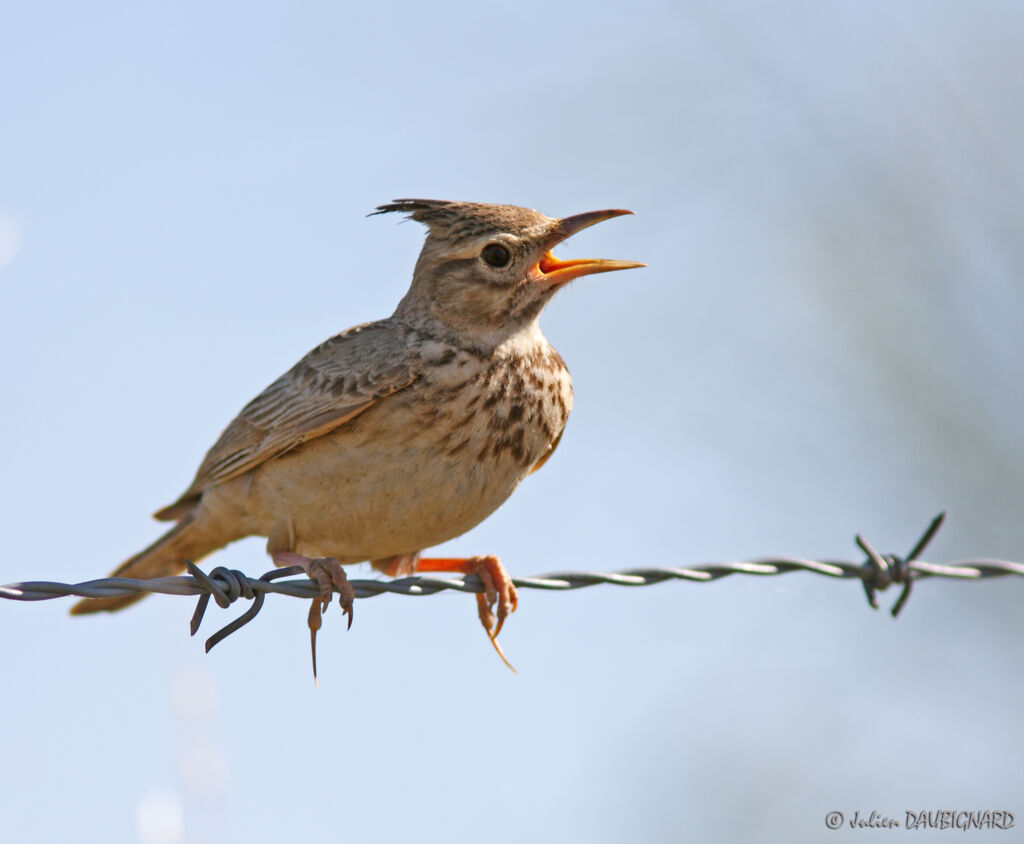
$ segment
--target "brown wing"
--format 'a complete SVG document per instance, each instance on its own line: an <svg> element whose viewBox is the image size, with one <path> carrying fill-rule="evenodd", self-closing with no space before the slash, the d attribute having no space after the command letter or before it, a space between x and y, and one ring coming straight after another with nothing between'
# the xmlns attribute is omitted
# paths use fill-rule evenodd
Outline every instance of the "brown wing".
<svg viewBox="0 0 1024 844"><path fill-rule="evenodd" d="M191 485L176 502L155 513L156 519L173 520L188 512L206 488L238 476L268 460L339 427L384 397L411 384L415 376L403 333L397 325L386 320L355 327L328 340L312 351L247 405L227 427L205 457Z"/></svg>

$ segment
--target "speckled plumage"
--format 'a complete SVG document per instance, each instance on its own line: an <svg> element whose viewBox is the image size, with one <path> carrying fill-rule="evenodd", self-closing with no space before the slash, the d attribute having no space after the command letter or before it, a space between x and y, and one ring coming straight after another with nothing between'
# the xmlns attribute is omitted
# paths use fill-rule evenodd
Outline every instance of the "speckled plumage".
<svg viewBox="0 0 1024 844"><path fill-rule="evenodd" d="M522 207L399 199L377 211L403 211L430 228L409 290L390 318L352 328L319 345L242 409L208 452L189 488L156 517L177 522L166 535L116 569L114 575L148 578L170 574L237 539L251 535L265 536L276 563L323 556L343 565L368 560L388 571L415 569L420 551L466 532L500 506L525 477L547 460L558 442L572 406L572 383L564 362L539 331L538 315L560 285L581 274L640 266L627 262L558 261L549 248L583 227L627 211L598 212L557 220ZM73 610L78 613L121 608L136 598L82 600Z"/></svg>

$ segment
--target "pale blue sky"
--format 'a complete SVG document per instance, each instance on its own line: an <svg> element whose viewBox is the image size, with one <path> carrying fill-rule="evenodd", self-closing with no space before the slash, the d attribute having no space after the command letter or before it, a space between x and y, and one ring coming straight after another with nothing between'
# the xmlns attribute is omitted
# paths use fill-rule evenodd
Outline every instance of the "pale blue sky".
<svg viewBox="0 0 1024 844"><path fill-rule="evenodd" d="M7 411L0 416L0 505L6 538L0 581L97 578L158 535L149 514L181 493L206 449L240 407L312 346L350 325L389 314L405 289L423 236L419 226L364 214L396 196L518 203L556 216L613 206L637 212L584 232L559 254L644 260L649 269L582 280L555 299L541 324L575 375L576 405L558 454L486 523L443 548L453 554L499 553L514 574L703 562L774 554L852 558L855 530L886 551L905 551L940 508L951 517L927 558L1023 557L1024 199L1024 16L1018 3L900 3L365 4L8 4L0 32L0 355ZM261 618L208 655L186 635L191 601L156 597L116 617L70 619L67 602L0 606L7 733L0 768L0 812L10 841L823 841L827 811L1001 807L1021 816L1022 583L920 584L899 622L866 608L858 584L795 576L554 594L527 592L501 638L518 677L492 654L467 595L361 601L351 632L333 607L320 636L320 689L310 681L305 602L269 598ZM247 540L208 560L258 574L270 567L260 540ZM231 616L211 608L206 633ZM849 829L828 841L862 840Z"/></svg>

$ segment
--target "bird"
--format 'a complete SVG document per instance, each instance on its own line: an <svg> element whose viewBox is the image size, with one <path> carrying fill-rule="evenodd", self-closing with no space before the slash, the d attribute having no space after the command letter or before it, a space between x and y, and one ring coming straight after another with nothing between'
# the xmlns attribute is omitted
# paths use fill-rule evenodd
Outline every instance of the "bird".
<svg viewBox="0 0 1024 844"><path fill-rule="evenodd" d="M154 578L170 575L234 541L251 535L267 537L267 551L276 566L299 566L318 586L309 615L315 677L317 630L335 592L351 627L354 593L343 566L367 561L389 577L443 571L479 575L485 590L477 595L477 615L498 655L511 668L496 638L519 599L510 575L495 554L452 559L422 557L423 551L465 533L493 513L527 476L545 464L559 443L573 403L572 379L564 362L539 329L539 315L558 290L580 276L646 266L634 261L555 258L551 248L591 225L634 212L610 208L555 219L520 206L421 199L396 199L369 214L399 213L426 226L427 232L408 290L390 317L350 328L320 344L243 408L206 454L191 484L173 503L155 512L155 519L175 523L160 538L113 570L112 577ZM143 595L83 599L72 607L73 615L119 610L139 600Z"/></svg>

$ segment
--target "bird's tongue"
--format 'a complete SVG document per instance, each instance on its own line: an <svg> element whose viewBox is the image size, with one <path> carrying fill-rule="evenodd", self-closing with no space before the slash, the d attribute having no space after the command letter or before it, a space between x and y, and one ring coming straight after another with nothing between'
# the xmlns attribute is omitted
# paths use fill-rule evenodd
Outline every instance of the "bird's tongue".
<svg viewBox="0 0 1024 844"><path fill-rule="evenodd" d="M560 259L547 252L542 257L539 262L539 268L541 272L546 274L594 262L583 259L565 260Z"/></svg>

